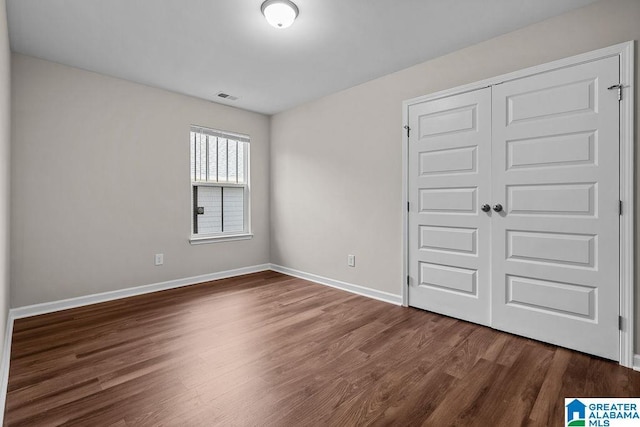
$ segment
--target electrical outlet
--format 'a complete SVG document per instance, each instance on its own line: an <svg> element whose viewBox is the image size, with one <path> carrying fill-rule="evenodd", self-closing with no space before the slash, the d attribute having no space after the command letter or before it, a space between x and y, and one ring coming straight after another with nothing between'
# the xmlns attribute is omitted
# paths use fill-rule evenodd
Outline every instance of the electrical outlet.
<svg viewBox="0 0 640 427"><path fill-rule="evenodd" d="M155 254L155 264L156 266L160 266L163 265L163 254L161 253L159 254Z"/></svg>
<svg viewBox="0 0 640 427"><path fill-rule="evenodd" d="M348 266L351 267L355 267L355 255L348 254Z"/></svg>

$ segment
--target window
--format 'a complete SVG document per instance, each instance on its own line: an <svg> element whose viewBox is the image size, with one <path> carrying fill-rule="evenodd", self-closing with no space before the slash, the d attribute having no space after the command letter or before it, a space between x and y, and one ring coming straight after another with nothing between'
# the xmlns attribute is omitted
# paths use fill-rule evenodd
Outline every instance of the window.
<svg viewBox="0 0 640 427"><path fill-rule="evenodd" d="M196 243L206 241L245 238L250 238L249 209L249 137L201 127L192 126L190 133L192 208L192 233L191 242Z"/></svg>

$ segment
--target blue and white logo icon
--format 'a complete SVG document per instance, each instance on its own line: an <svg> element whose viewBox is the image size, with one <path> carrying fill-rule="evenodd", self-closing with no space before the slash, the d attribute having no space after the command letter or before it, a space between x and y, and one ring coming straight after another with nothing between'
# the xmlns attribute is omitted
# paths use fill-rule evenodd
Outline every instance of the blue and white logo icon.
<svg viewBox="0 0 640 427"><path fill-rule="evenodd" d="M586 410L586 405L579 400L575 399L566 406L566 411L567 425L572 427L577 426L585 426L585 422L586 418L585 416Z"/></svg>
<svg viewBox="0 0 640 427"><path fill-rule="evenodd" d="M621 427L640 426L640 398L572 398L565 398L565 427Z"/></svg>

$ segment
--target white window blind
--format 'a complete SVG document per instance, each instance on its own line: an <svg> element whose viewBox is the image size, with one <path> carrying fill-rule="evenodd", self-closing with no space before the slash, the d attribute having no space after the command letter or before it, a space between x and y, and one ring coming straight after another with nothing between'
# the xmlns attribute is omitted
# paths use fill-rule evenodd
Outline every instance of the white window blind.
<svg viewBox="0 0 640 427"><path fill-rule="evenodd" d="M247 136L200 127L192 126L190 136L193 228L192 236L221 236L232 234L248 233L249 228L247 207L249 194L248 183L248 164L249 140Z"/></svg>

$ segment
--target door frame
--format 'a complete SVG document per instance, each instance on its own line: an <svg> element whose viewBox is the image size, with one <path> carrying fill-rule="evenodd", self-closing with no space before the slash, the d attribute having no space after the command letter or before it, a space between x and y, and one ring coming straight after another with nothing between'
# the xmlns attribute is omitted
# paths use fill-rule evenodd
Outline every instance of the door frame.
<svg viewBox="0 0 640 427"><path fill-rule="evenodd" d="M635 162L634 139L634 113L635 75L634 58L635 40L615 45L498 76L403 101L403 127L408 125L408 112L411 105L459 94L550 71L610 57L617 56L620 62L620 83L623 87L623 95L620 104L620 199L624 205L619 220L619 236L620 252L619 279L620 293L619 314L621 318L620 343L620 365L634 369L634 332L635 326L634 305L635 291L634 293L635 262L634 247L635 229L634 225L635 211L635 197L634 166ZM409 137L406 126L402 133L402 185L403 237L402 254L403 264L401 281L402 285L402 305L408 307L408 251L408 191ZM640 357L635 368L640 371Z"/></svg>

